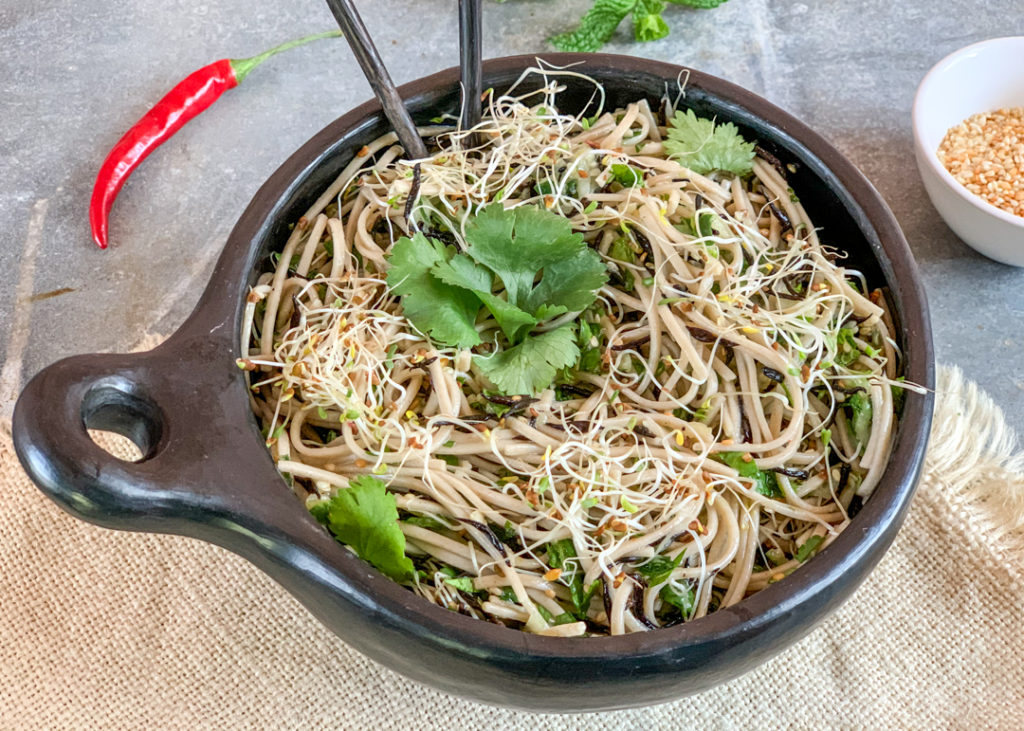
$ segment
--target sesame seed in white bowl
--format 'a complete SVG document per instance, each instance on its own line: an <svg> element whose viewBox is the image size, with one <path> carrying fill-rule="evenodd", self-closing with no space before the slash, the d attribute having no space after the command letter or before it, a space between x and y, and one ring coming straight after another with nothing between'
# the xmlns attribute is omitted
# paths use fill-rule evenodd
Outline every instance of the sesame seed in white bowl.
<svg viewBox="0 0 1024 731"><path fill-rule="evenodd" d="M913 126L917 164L930 199L944 220L965 243L992 259L1015 266L1024 266L1024 215L1016 197L1024 188L1024 55L1024 36L993 39L970 45L947 56L931 69L918 88L913 109Z"/></svg>

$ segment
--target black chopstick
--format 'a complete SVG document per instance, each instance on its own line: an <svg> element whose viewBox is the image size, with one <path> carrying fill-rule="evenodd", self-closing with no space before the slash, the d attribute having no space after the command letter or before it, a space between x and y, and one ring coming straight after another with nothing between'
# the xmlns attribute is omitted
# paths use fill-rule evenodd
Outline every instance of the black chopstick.
<svg viewBox="0 0 1024 731"><path fill-rule="evenodd" d="M381 104L385 115L393 127L408 158L418 159L427 157L427 150L364 24L351 0L327 0L328 5L345 36L364 74Z"/></svg>
<svg viewBox="0 0 1024 731"><path fill-rule="evenodd" d="M462 129L469 129L477 125L481 119L482 75L482 15L481 0L459 0L460 57L461 80L464 93L462 115Z"/></svg>

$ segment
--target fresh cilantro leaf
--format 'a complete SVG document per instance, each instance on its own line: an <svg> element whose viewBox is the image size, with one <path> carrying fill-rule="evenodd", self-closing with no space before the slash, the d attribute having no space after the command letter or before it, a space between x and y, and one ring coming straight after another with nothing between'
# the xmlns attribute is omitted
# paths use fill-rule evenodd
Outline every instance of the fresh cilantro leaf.
<svg viewBox="0 0 1024 731"><path fill-rule="evenodd" d="M530 293L525 303L525 309L536 314L539 319L545 319L569 311L581 311L594 302L596 290L603 286L607 280L607 269L597 253L584 244L575 253L545 267L540 281Z"/></svg>
<svg viewBox="0 0 1024 731"><path fill-rule="evenodd" d="M526 312L492 293L493 279L487 268L475 262L466 254L458 254L448 261L439 262L430 270L436 277L446 284L469 290L474 293L490 312L510 340L514 340L524 329L529 330L539 321Z"/></svg>
<svg viewBox="0 0 1024 731"><path fill-rule="evenodd" d="M398 513L394 496L387 491L385 483L373 477L362 475L351 480L348 488L338 490L331 499L310 506L310 512L319 520L325 524L337 540L353 548L359 557L365 560L395 581L404 581L414 574L413 562L405 555L405 538L398 524Z"/></svg>
<svg viewBox="0 0 1024 731"><path fill-rule="evenodd" d="M837 353L833 361L838 365L846 367L851 365L859 359L861 353L854 339L855 331L848 328L840 328L837 334L836 343L836 347Z"/></svg>
<svg viewBox="0 0 1024 731"><path fill-rule="evenodd" d="M797 561L802 563L816 553L819 546L824 540L824 536L816 535L807 539L798 549L794 557Z"/></svg>
<svg viewBox="0 0 1024 731"><path fill-rule="evenodd" d="M592 8L585 14L576 30L552 36L548 41L558 50L568 52L595 52L609 40L622 20L634 10L638 0L595 0Z"/></svg>
<svg viewBox="0 0 1024 731"><path fill-rule="evenodd" d="M330 500L321 500L311 504L308 509L311 515L321 524L326 525L330 506Z"/></svg>
<svg viewBox="0 0 1024 731"><path fill-rule="evenodd" d="M718 456L723 462L737 471L740 476L753 481L755 490L762 495L769 497L781 497L782 493L774 473L767 471L760 470L754 460L747 461L743 460L743 453L737 452L721 452Z"/></svg>
<svg viewBox="0 0 1024 731"><path fill-rule="evenodd" d="M643 175L642 171L627 164L619 163L613 163L610 168L612 179L625 187L643 187L644 183Z"/></svg>
<svg viewBox="0 0 1024 731"><path fill-rule="evenodd" d="M600 257L585 244L581 234L573 232L568 219L536 206L522 206L506 211L500 204L493 204L483 209L466 226L467 253L472 259L493 271L504 285L509 303L534 313L541 304L569 306L566 301L584 301L581 309L594 301L593 280L564 292L558 292L557 285L566 287L566 276L578 276L596 268L593 263L600 264ZM559 293L558 300L545 301L531 294L538 271L543 271L544 278L553 277L558 281L546 287L546 294ZM540 286L545 287L543 277Z"/></svg>
<svg viewBox="0 0 1024 731"><path fill-rule="evenodd" d="M718 170L730 172L742 176L751 173L754 154L754 144L744 140L732 123L717 124L713 120L697 117L693 110L677 110L670 122L664 147L669 156L676 159L683 165L699 174L706 174Z"/></svg>
<svg viewBox="0 0 1024 731"><path fill-rule="evenodd" d="M657 40L663 38L669 34L669 28L661 15L666 6L664 0L638 0L633 9L633 25L635 39L643 42Z"/></svg>
<svg viewBox="0 0 1024 731"><path fill-rule="evenodd" d="M576 366L578 370L589 373L598 374L602 373L602 352L601 348L593 347L595 348L589 348L583 351Z"/></svg>
<svg viewBox="0 0 1024 731"><path fill-rule="evenodd" d="M481 342L474 324L480 304L478 296L465 289L448 285L433 275L431 269L454 255L454 249L418 233L413 238L403 237L395 243L389 255L387 282L392 292L403 297L402 303L405 316L415 327L443 344L464 347L471 347Z"/></svg>
<svg viewBox="0 0 1024 731"><path fill-rule="evenodd" d="M446 284L474 291L492 292L493 280L491 273L484 267L477 264L470 258L464 254L457 254L449 259L440 260L430 268L432 274Z"/></svg>
<svg viewBox="0 0 1024 731"><path fill-rule="evenodd" d="M475 356L474 361L482 373L505 394L524 394L537 393L550 386L560 368L574 365L579 357L579 350L574 341L572 325L567 324L554 330L529 337L518 345L498 351L489 356Z"/></svg>
<svg viewBox="0 0 1024 731"><path fill-rule="evenodd" d="M858 391L850 396L846 402L850 412L851 425L854 436L861 445L866 445L870 436L872 420L872 406L870 398L863 391Z"/></svg>

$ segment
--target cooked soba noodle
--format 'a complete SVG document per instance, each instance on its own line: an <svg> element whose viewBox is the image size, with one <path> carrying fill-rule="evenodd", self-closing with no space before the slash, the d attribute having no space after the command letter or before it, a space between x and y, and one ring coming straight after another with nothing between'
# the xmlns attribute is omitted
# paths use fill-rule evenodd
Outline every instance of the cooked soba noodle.
<svg viewBox="0 0 1024 731"><path fill-rule="evenodd" d="M310 504L329 497L359 475L373 475L386 483L397 504L407 554L418 570L407 586L427 600L471 616L546 635L623 634L691 620L731 605L783 578L835 538L879 481L888 461L897 417L899 353L882 296L823 243L775 158L760 153L750 176L698 175L665 155L667 99L656 112L645 100L586 119L557 112L558 85L593 83L569 71L533 69L544 78L541 91L488 97L488 113L472 135L447 124L420 129L434 152L427 160L407 161L390 133L364 147L294 227L279 256L252 288L245 311L240 365L249 372L254 408L281 473ZM573 322L579 333L582 361L538 394L499 395L474 364L472 351L440 347L413 327L386 283L387 253L396 239L419 231L462 247L467 217L499 198L505 206L536 205L563 215L607 264L609 276L593 307L556 318L551 327ZM626 164L643 172L643 186L626 187L613 181L614 164Z"/></svg>

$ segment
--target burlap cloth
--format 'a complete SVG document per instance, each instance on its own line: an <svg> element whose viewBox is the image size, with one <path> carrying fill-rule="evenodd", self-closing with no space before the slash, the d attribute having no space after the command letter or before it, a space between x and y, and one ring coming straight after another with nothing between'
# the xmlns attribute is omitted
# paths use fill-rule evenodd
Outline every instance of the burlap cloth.
<svg viewBox="0 0 1024 731"><path fill-rule="evenodd" d="M112 532L70 518L35 490L17 464L7 434L0 436L0 724L1 728L216 728L493 729L741 727L994 727L1024 730L1024 463L996 407L955 372L943 370L928 470L897 542L852 599L801 642L758 669L726 685L675 703L642 709L582 716L531 715L464 702L403 679L353 651L315 621L297 602L263 574L225 550L184 538Z"/></svg>

